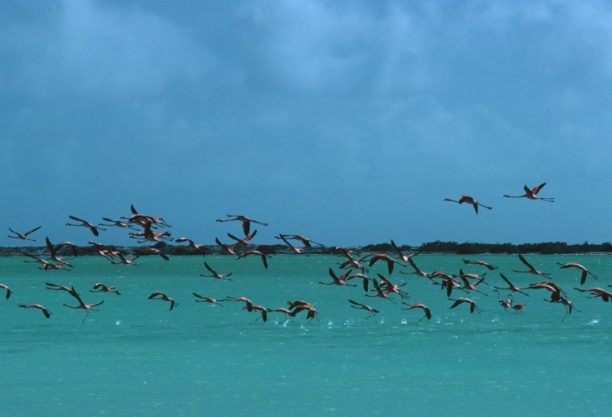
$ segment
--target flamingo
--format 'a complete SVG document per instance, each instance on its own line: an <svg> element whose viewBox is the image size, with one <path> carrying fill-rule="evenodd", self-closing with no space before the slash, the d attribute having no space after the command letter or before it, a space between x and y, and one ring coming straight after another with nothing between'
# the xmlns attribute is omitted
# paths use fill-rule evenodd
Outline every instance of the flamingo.
<svg viewBox="0 0 612 417"><path fill-rule="evenodd" d="M352 254L353 254L352 250L348 250L344 248L335 247L335 250L340 251L345 257L347 259L338 266L342 269L349 267L355 269L361 270L363 272L365 271L365 267L361 264L367 257L367 255L360 258L353 258Z"/></svg>
<svg viewBox="0 0 612 417"><path fill-rule="evenodd" d="M177 304L173 298L169 296L161 291L158 290L150 294L148 297L149 300L159 300L164 301L170 303L169 306L169 311L173 310L174 307L179 305Z"/></svg>
<svg viewBox="0 0 612 417"><path fill-rule="evenodd" d="M99 255L107 258L112 262L113 258L122 252L118 250L109 246L108 246L92 241L87 242L92 245L95 249L96 253Z"/></svg>
<svg viewBox="0 0 612 417"><path fill-rule="evenodd" d="M566 305L568 309L568 314L570 313L573 306L562 294L564 294L563 290L556 284L552 282L541 281L536 283L532 284L525 289L544 289L550 292L550 299L546 299L544 300L553 303L561 303Z"/></svg>
<svg viewBox="0 0 612 417"><path fill-rule="evenodd" d="M137 253L135 254L139 256L146 255L156 255L167 261L171 260L170 259L166 254L162 252L159 248L150 247L148 248L144 248L138 249Z"/></svg>
<svg viewBox="0 0 612 417"><path fill-rule="evenodd" d="M144 227L146 223L151 223L163 227L171 227L162 217L146 215L139 213L136 209L133 204L129 207L132 214L130 218L122 217L120 218L128 221L128 223L134 223Z"/></svg>
<svg viewBox="0 0 612 417"><path fill-rule="evenodd" d="M243 296L239 296L241 297L227 297L223 300L225 301L238 302L242 302L245 304L245 308L250 308L248 307L253 305L253 304L252 300L250 298Z"/></svg>
<svg viewBox="0 0 612 417"><path fill-rule="evenodd" d="M247 256L258 256L261 258L263 265L266 269L268 268L268 264L267 259L268 255L267 255L263 252L259 250L247 250L239 255L236 259L241 259Z"/></svg>
<svg viewBox="0 0 612 417"><path fill-rule="evenodd" d="M232 272L228 273L219 273L212 269L207 262L203 262L205 267L212 275L207 275L199 274L204 277L209 277L222 280L230 280L231 282L231 278L227 278L232 275Z"/></svg>
<svg viewBox="0 0 612 417"><path fill-rule="evenodd" d="M121 294L117 289L115 286L109 285L104 284L100 282L96 282L93 286L93 287L90 291L90 292L95 293L101 292L108 293L113 293L117 295L121 295Z"/></svg>
<svg viewBox="0 0 612 417"><path fill-rule="evenodd" d="M469 305L470 307L470 313L474 313L474 311L476 311L481 314L482 310L478 308L476 302L473 300L468 298L460 297L456 299L448 299L454 302L450 308L452 309L464 303Z"/></svg>
<svg viewBox="0 0 612 417"><path fill-rule="evenodd" d="M294 317L299 313L303 311L307 311L306 319L311 320L316 317L318 313L316 309L312 304L299 300L292 302L288 302L290 307L291 312L289 315L292 317Z"/></svg>
<svg viewBox="0 0 612 417"><path fill-rule="evenodd" d="M472 196L464 195L460 195L459 200L455 200L448 198L446 198L442 201L448 202L452 202L460 204L466 203L472 205L477 215L479 210L479 206L490 210L493 208L491 207L483 204L479 202L474 198Z"/></svg>
<svg viewBox="0 0 612 417"><path fill-rule="evenodd" d="M94 236L99 236L99 230L107 230L101 227L97 226L96 226L89 222L72 215L67 216L73 220L77 222L79 222L79 224L66 223L66 226L69 226L84 227L88 228Z"/></svg>
<svg viewBox="0 0 612 417"><path fill-rule="evenodd" d="M441 272L436 271L430 274L430 279L440 278L442 279L441 289L446 289L447 297L450 297L452 294L452 290L457 287L460 287L461 285L454 277L448 274Z"/></svg>
<svg viewBox="0 0 612 417"><path fill-rule="evenodd" d="M512 308L512 304L513 302L512 298L512 294L510 294L507 299L498 299L498 302L503 309L506 310L509 308Z"/></svg>
<svg viewBox="0 0 612 417"><path fill-rule="evenodd" d="M549 273L545 273L538 270L526 260L526 259L522 254L518 254L519 259L523 264L527 266L529 270L527 271L523 271L513 270L515 269L511 270L516 273L530 273L536 275L549 276L550 274Z"/></svg>
<svg viewBox="0 0 612 417"><path fill-rule="evenodd" d="M376 309L368 305L360 303L350 299L348 299L349 303L350 303L352 308L366 311L371 314L368 317L368 318L375 314L379 314L379 310Z"/></svg>
<svg viewBox="0 0 612 417"><path fill-rule="evenodd" d="M248 236L250 231L250 224L252 223L259 224L264 226L268 226L268 224L260 221L255 220L243 215L237 215L227 214L228 219L217 219L216 222L225 222L238 221L242 222L243 231L245 236Z"/></svg>
<svg viewBox="0 0 612 417"><path fill-rule="evenodd" d="M404 310L420 309L425 313L424 318L426 318L430 320L432 316L431 312L428 306L424 304L411 304L410 305L406 304L407 306Z"/></svg>
<svg viewBox="0 0 612 417"><path fill-rule="evenodd" d="M0 289L4 289L5 291L5 298L8 300L10 297L12 293L12 292L11 288L7 285L2 283L0 283Z"/></svg>
<svg viewBox="0 0 612 417"><path fill-rule="evenodd" d="M488 295L481 291L476 288L479 284L483 283L484 279L484 277L479 278L476 282L472 282L468 280L468 275L473 275L471 274L465 274L464 275L462 271L460 271L460 275L459 277L463 283L463 286L459 287L458 289L466 292L469 291L473 291L478 292L484 295Z"/></svg>
<svg viewBox="0 0 612 417"><path fill-rule="evenodd" d="M192 239L185 237L180 237L176 239L175 238L175 242L180 243L187 242L189 247L194 250L197 251L208 251L205 245L200 244L196 244Z"/></svg>
<svg viewBox="0 0 612 417"><path fill-rule="evenodd" d="M13 232L14 236L8 235L7 236L8 238L24 240L35 242L36 240L29 238L28 236L33 233L40 229L43 226L38 226L36 227L23 233L17 232L9 227L8 229L12 234Z"/></svg>
<svg viewBox="0 0 612 417"><path fill-rule="evenodd" d="M300 248L296 248L291 242L290 243L288 238L281 234L282 235L275 236L275 238L282 240L290 249L294 254L299 254L304 253L307 248L308 247Z"/></svg>
<svg viewBox="0 0 612 417"><path fill-rule="evenodd" d="M90 311L99 311L93 308L96 307L104 303L104 300L97 303L93 303L89 304L85 303L80 296L74 289L74 287L70 288L63 286L56 286L59 288L50 288L49 286L55 284L49 284L48 282L47 287L49 289L55 289L67 291L69 295L70 295L78 301L78 306L72 306L67 304L63 304L63 306L73 309L81 309L87 312L86 313L82 321L83 324L88 316Z"/></svg>
<svg viewBox="0 0 612 417"><path fill-rule="evenodd" d="M377 262L380 261L384 262L387 264L388 274L392 274L396 261L394 259L387 255L383 253L374 253L368 256L371 256L368 266L371 267Z"/></svg>
<svg viewBox="0 0 612 417"><path fill-rule="evenodd" d="M235 250L236 246L235 244L231 245L226 245L221 242L218 238L215 238L215 241L220 248L222 253L226 254L227 255L237 255L237 253Z"/></svg>
<svg viewBox="0 0 612 417"><path fill-rule="evenodd" d="M142 239L137 241L139 243L143 243L147 241L156 242L160 242L163 240L171 240L171 232L167 231L154 231L152 228L153 223L149 222L145 222L142 232L133 232L129 233L129 238L136 239Z"/></svg>
<svg viewBox="0 0 612 417"><path fill-rule="evenodd" d="M554 198L545 198L537 196L539 192L547 183L544 182L530 189L526 184L524 187L525 194L517 196L508 195L506 194L502 196L505 198L526 198L532 200L540 200L548 202L554 202Z"/></svg>
<svg viewBox="0 0 612 417"><path fill-rule="evenodd" d="M54 264L46 260L41 257L30 254L26 252L22 252L23 256L29 257L34 259L34 261L23 261L29 263L39 263L42 265L38 269L46 271L51 270L59 270L70 271L70 269L65 267L70 266L67 264Z"/></svg>
<svg viewBox="0 0 612 417"><path fill-rule="evenodd" d="M193 291L192 295L196 298L195 302L203 302L213 304L217 304L222 307L224 306L220 303L227 300L203 296L194 292Z"/></svg>
<svg viewBox="0 0 612 417"><path fill-rule="evenodd" d="M43 305L39 304L19 304L18 306L22 308L35 309L39 309L42 313L47 319L51 317L52 313L46 308Z"/></svg>
<svg viewBox="0 0 612 417"><path fill-rule="evenodd" d="M104 217L102 217L102 220L107 222L109 223L99 223L98 226L114 227L123 228L128 228L132 230L136 230L133 226L132 224L125 222L121 220L115 220L110 218Z"/></svg>
<svg viewBox="0 0 612 417"><path fill-rule="evenodd" d="M331 267L327 270L329 275L332 279L332 282L327 283L323 282L320 281L319 284L324 285L350 286L354 286L355 285L347 284L345 280L347 280L350 275L351 275L352 269L344 273L339 277L334 272Z"/></svg>
<svg viewBox="0 0 612 417"><path fill-rule="evenodd" d="M78 252L77 247L74 243L66 241L56 245L53 244L48 237L45 237L46 247L49 253L51 259L58 263L60 265L65 265L72 268L72 265L66 262L64 258L58 256L56 253L66 246L70 247L71 251L74 256L78 256Z"/></svg>
<svg viewBox="0 0 612 417"><path fill-rule="evenodd" d="M365 294L365 296L370 297L377 297L389 300L390 302L395 303L395 301L389 297L390 292L385 289L379 284L377 280L373 279L372 281L376 295L373 295Z"/></svg>
<svg viewBox="0 0 612 417"><path fill-rule="evenodd" d="M399 295L403 299L409 298L409 294L401 289L406 283L397 284L393 284L390 280L382 275L383 274L378 273L377 275L380 280L380 285L383 290L388 293L394 293Z"/></svg>
<svg viewBox="0 0 612 417"><path fill-rule="evenodd" d="M590 292L593 296L589 298L595 298L599 297L604 302L609 302L612 298L612 292L606 291L607 290L600 288L597 287L593 288L583 289L577 288L573 288L576 290L580 292Z"/></svg>
<svg viewBox="0 0 612 417"><path fill-rule="evenodd" d="M245 237L241 239L230 233L227 233L228 237L229 237L237 242L233 245L237 246L235 247L242 246L248 246L250 241L253 239L257 232L257 230L254 230L251 234L245 235Z"/></svg>
<svg viewBox="0 0 612 417"><path fill-rule="evenodd" d="M480 260L475 261L463 259L463 263L465 264L472 265L477 265L482 266L490 270L494 270L498 268L484 261Z"/></svg>
<svg viewBox="0 0 612 417"><path fill-rule="evenodd" d="M506 288L503 288L494 286L495 290L509 290L513 292L518 292L525 295L530 296L520 288L515 285L502 273L500 273L501 278L510 286Z"/></svg>
<svg viewBox="0 0 612 417"><path fill-rule="evenodd" d="M256 311L260 312L263 323L267 321L267 313L271 311L269 308L260 305L256 305L251 303L252 304L248 304L243 308L250 312Z"/></svg>
<svg viewBox="0 0 612 417"><path fill-rule="evenodd" d="M594 274L590 272L587 268L580 264L575 262L568 262L563 264L559 263L558 262L558 266L559 264L561 269L571 268L575 268L581 271L580 285L581 284L582 286L586 282L587 276L591 275L594 279L598 279L598 277Z"/></svg>
<svg viewBox="0 0 612 417"><path fill-rule="evenodd" d="M288 240L297 240L301 242L304 246L304 247L309 249L312 248L313 243L319 246L323 247L324 245L302 235L294 234L279 234L279 235L275 237L283 240L287 239Z"/></svg>
<svg viewBox="0 0 612 417"><path fill-rule="evenodd" d="M136 255L129 257L131 258L126 258L121 252L117 252L117 257L119 258L119 262L114 261L112 258L108 258L111 259L112 264L134 265L138 266L134 263L140 256L141 255Z"/></svg>
<svg viewBox="0 0 612 417"><path fill-rule="evenodd" d="M405 262L408 262L411 257L418 255L418 251L417 253L412 253L404 254L401 250L399 246L395 243L393 239L391 239L391 244L398 254L399 258Z"/></svg>
<svg viewBox="0 0 612 417"><path fill-rule="evenodd" d="M406 272L400 271L401 274L409 275L412 274L429 279L431 279L431 274L427 272L422 271L416 264L412 258L409 258L408 261L409 265L413 268L414 272Z"/></svg>
<svg viewBox="0 0 612 417"><path fill-rule="evenodd" d="M365 293L369 292L369 283L371 279L371 278L366 275L362 273L355 273L357 274L348 275L350 276L346 277L346 281L348 281L354 279L361 279L362 281L362 286Z"/></svg>

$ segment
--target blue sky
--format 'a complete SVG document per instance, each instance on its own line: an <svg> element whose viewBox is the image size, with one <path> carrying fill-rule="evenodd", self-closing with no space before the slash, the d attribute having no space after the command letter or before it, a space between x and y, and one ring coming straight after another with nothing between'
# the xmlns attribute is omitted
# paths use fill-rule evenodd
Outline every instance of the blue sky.
<svg viewBox="0 0 612 417"><path fill-rule="evenodd" d="M42 223L41 237L85 243L90 237L85 229L64 228L68 213L93 220L127 214L131 203L143 212L162 215L175 226L174 236L186 235L205 243L239 227L213 221L227 213L243 213L271 224L260 232L260 242L271 242L275 233L301 233L334 246L394 240L413 244L434 240L513 242L561 240L601 242L610 240L612 125L612 4L602 1L379 1L272 1L200 2L66 0L55 2L4 1L0 7L0 168L2 174L0 215L5 226L23 230ZM541 194L557 198L556 204L500 198L545 180L548 184ZM476 216L469 207L442 203L444 197L456 197L466 193L495 208ZM106 233L98 241L124 243L123 233ZM15 243L2 236L0 245Z"/></svg>

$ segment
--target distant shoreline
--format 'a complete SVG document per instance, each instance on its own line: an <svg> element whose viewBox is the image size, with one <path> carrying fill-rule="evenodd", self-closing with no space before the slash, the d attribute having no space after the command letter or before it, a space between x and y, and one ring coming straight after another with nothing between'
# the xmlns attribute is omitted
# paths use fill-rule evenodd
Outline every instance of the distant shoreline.
<svg viewBox="0 0 612 417"><path fill-rule="evenodd" d="M602 255L612 255L612 243L606 242L599 244L594 244L586 242L581 244L570 244L563 242L524 243L520 244L503 243L497 244L466 242L462 243L437 241L424 243L419 246L401 245L402 252L414 252L433 255L507 255L522 253L530 253L546 255L579 254ZM223 255L217 245L203 245L198 251L183 245L171 245L164 243L157 243L154 247L162 250L165 254L182 256L197 255ZM37 255L46 251L46 246L15 246L13 247L0 247L0 257L32 255ZM379 243L353 247L344 247L359 252L378 252L395 253L394 249L390 243ZM287 246L276 244L272 245L257 245L251 246L270 254L294 254ZM336 247L314 247L303 252L310 255L333 255L340 254ZM125 253L133 253L143 248L143 246L130 246L108 245ZM94 246L78 246L79 255L98 255ZM64 253L69 254L70 250Z"/></svg>

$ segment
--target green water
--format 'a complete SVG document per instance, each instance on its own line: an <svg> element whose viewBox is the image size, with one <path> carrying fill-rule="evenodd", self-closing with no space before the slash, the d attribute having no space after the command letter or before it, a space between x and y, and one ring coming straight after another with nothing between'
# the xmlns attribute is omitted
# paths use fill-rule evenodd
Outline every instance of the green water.
<svg viewBox="0 0 612 417"><path fill-rule="evenodd" d="M329 280L326 270L341 258L322 256L274 256L267 271L257 259L236 260L231 257L207 257L207 261L221 272L234 271L233 281L218 281L198 276L203 272L203 257L174 257L168 262L155 258L140 258L138 266L111 265L102 258L76 258L73 272L42 271L18 258L0 258L0 281L12 286L14 293L10 300L0 300L2 371L0 393L2 416L283 416L447 416L612 416L612 347L610 340L612 305L571 289L579 284L576 270L560 270L556 262L580 261L601 278L585 285L603 287L611 284L612 258L605 256L533 256L527 256L539 269L553 273L553 279L563 287L579 309L562 321L566 309L543 301L547 294L534 290L529 297L517 295L515 301L527 305L523 313L504 312L490 288L481 287L489 296L469 294L485 312L471 315L465 305L452 310L444 292L421 278L393 273L394 281L406 281L411 301L429 304L434 318L421 321L422 312L402 310L402 305L364 296L360 287L324 287L317 282ZM234 302L221 307L194 302L192 292L214 297L248 296L256 303L271 307L285 306L287 300L304 299L314 303L320 318L309 322L301 315L290 320L272 312L266 324ZM106 300L98 312L92 312L82 325L83 312L62 307L62 303L74 304L65 293L45 290L45 281L74 285L88 303ZM457 273L462 264L459 256L420 255L416 260L422 269ZM515 256L479 257L499 266L517 285L526 286L538 277L511 273L511 268L524 269ZM148 294L160 289L176 299L180 306L170 312L166 303L147 300ZM123 295L87 293L96 281L117 286ZM382 311L375 317L349 307L348 298L369 304ZM54 315L47 321L39 311L16 308L20 303L43 303ZM487 273L488 283L503 286L497 271ZM465 271L482 272L481 268L471 266Z"/></svg>

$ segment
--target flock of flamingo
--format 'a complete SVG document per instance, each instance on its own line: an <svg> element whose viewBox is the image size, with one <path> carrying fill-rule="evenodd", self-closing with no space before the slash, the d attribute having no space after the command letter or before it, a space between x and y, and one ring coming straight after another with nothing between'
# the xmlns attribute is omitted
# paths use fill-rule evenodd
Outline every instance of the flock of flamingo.
<svg viewBox="0 0 612 417"><path fill-rule="evenodd" d="M393 255L387 253L371 253L359 256L350 249L336 247L335 252L343 258L337 265L329 267L328 272L331 281L318 283L325 286L357 286L352 282L360 282L365 296L380 298L395 303L399 301L406 310L420 310L424 314L420 320L432 318L432 312L426 304L411 302L409 293L405 288L407 282L393 282L391 275L398 270L400 274L415 275L441 288L450 302L450 309L466 304L471 313L482 311L475 300L466 296L456 297L458 291L467 295L475 292L487 295L481 289L488 285L497 294L499 305L505 310L523 311L526 304L514 302L513 294L518 293L527 296L530 290L545 290L549 296L545 301L565 306L565 317L575 309L565 290L551 280L550 273L539 271L522 254L518 255L519 261L528 269L511 271L534 275L543 279L521 288L516 285L501 271L499 277L504 286L493 285L485 280L485 274L465 273L461 268L458 275L439 271L425 272L417 264L415 259L419 253L404 253L392 239ZM129 230L129 237L140 243L157 243L165 241L188 244L194 252L204 254L206 247L187 237L172 239L170 231L171 226L161 217L139 213L132 204L130 216L117 219L101 218L105 223L96 224L69 214L70 222L65 226L84 227L96 238L109 226ZM268 226L268 224L242 215L229 214L216 222L241 222L243 237L227 233L232 242L227 244L215 239L221 253L241 259L247 257L260 257L263 268L268 268L270 254L250 243L257 234L257 230L250 231L253 224ZM308 320L315 318L318 313L314 303L303 300L289 300L286 307L272 308L256 304L247 296L216 298L206 296L193 292L194 302L217 304L231 302L242 303L246 312L256 312L265 323L270 312L293 317L304 311ZM79 248L69 240L55 244L46 236L44 251L37 255L23 252L29 259L25 262L37 263L42 271L61 270L71 271L74 266L64 257L67 252L75 257L79 255ZM141 255L154 255L169 261L169 256L158 247L140 247L128 254L118 248L90 241L97 254L114 264L133 265ZM86 303L75 287L46 282L47 290L65 292L76 304L62 304L67 308L85 310L84 322L90 312L103 304L104 300L94 303ZM302 235L294 234L278 234L275 238L283 242L293 254L307 254L314 246L324 246ZM524 198L554 203L554 198L546 198L537 196L546 183L530 188L525 186L523 195L504 195L505 198ZM573 268L580 272L579 282L582 287L589 278L599 279L583 265L575 262L559 264L561 269ZM589 293L592 298L599 298L604 302L612 301L612 292L599 287L584 288L574 287L576 291ZM470 196L462 194L457 201L446 197L444 201L471 205L477 214L480 207L492 209ZM171 296L162 291L157 290L148 295L148 299L166 302L170 311L179 304ZM232 272L220 273L205 261L203 266L207 273L200 276L220 280L231 280ZM114 286L97 281L89 291L93 293L106 293L120 296L121 292ZM25 241L35 241L31 236L42 227L38 226L22 233L9 228L9 238ZM379 313L378 309L353 299L347 299L350 308L366 311L369 317ZM53 315L44 305L35 303L24 304L17 307L40 310L47 319ZM499 268L481 260L465 260L464 263L492 271ZM379 262L386 265L387 276L380 273L370 274L370 268ZM12 290L8 285L0 283L0 289L4 289L6 300L12 296ZM503 298L501 292L508 292Z"/></svg>

